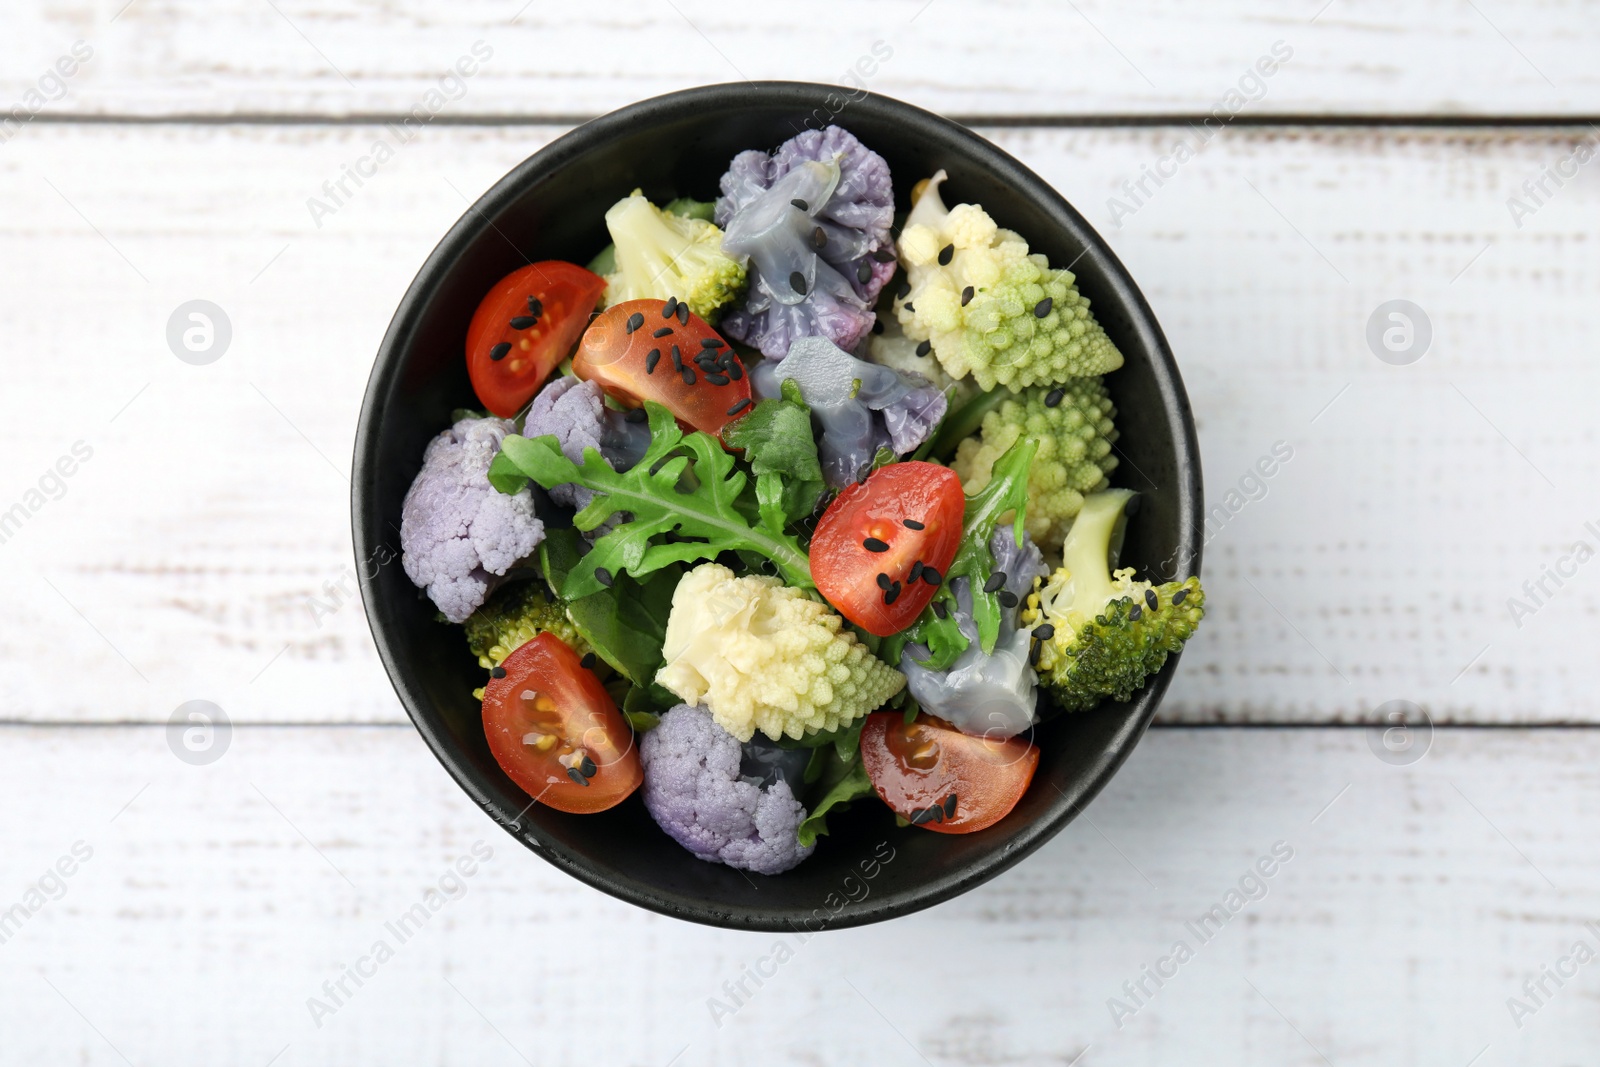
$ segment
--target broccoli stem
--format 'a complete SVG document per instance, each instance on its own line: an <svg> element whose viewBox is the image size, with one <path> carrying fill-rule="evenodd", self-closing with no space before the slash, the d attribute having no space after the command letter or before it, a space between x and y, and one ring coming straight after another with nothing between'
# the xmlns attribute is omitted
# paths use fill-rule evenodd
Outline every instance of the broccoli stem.
<svg viewBox="0 0 1600 1067"><path fill-rule="evenodd" d="M1113 598L1114 590L1111 575L1112 562L1110 556L1114 539L1125 523L1124 508L1135 493L1126 489L1110 489L1088 495L1063 544L1063 565L1071 577L1073 604L1092 617Z"/></svg>

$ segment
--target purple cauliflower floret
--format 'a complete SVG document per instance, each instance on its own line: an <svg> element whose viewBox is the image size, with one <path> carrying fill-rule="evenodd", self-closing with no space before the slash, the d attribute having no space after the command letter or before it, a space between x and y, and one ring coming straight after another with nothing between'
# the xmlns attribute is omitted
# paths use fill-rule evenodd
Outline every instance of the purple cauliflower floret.
<svg viewBox="0 0 1600 1067"><path fill-rule="evenodd" d="M896 267L891 234L894 212L891 178L886 162L844 129L831 125L823 130L806 131L784 143L771 157L757 149L738 154L722 178L714 219L725 232L723 250L749 258L749 287L744 302L726 312L719 326L726 335L755 346L769 359L783 359L797 338L820 335L845 349L854 349L875 322L873 303Z"/></svg>
<svg viewBox="0 0 1600 1067"><path fill-rule="evenodd" d="M795 798L788 781L779 774L765 787L741 776L742 745L714 721L709 711L699 706L679 705L667 712L639 743L644 773L644 804L654 819L672 838L703 860L769 875L787 871L809 856L815 847L800 846L796 833L807 812Z"/></svg>
<svg viewBox="0 0 1600 1067"><path fill-rule="evenodd" d="M525 417L523 435L530 438L547 435L555 436L565 457L575 463L582 463L585 448L595 448L616 471L626 471L643 456L651 441L647 423L628 421L627 413L608 409L605 405L601 388L597 383L572 377L561 377L547 384L535 397ZM554 503L580 510L594 497L592 491L576 485L557 485L548 491ZM609 531L609 523L589 532L591 539Z"/></svg>
<svg viewBox="0 0 1600 1067"><path fill-rule="evenodd" d="M511 566L531 553L544 538L544 526L535 513L532 495L527 488L509 496L492 489L487 478L488 467L514 424L501 418L463 418L428 444L421 468L403 502L401 529L402 563L407 576L428 595L447 619L460 624L476 610Z"/></svg>
<svg viewBox="0 0 1600 1067"><path fill-rule="evenodd" d="M907 689L926 713L945 719L967 733L999 739L1013 736L1029 728L1036 719L1036 675L1029 658L1032 631L1017 626L1020 607L1032 590L1035 579L1048 572L1041 553L1025 533L1022 546L1018 546L1011 526L995 529L989 544L995 563L992 573L1006 575L1003 587L1017 597L1018 603L1007 609L1002 603L999 635L992 652L985 655L978 643L978 631L973 618L970 582L964 577L951 580L951 591L957 602L955 616L959 630L971 643L947 671L932 671L918 661L928 653L922 645L910 645L903 651L900 666L907 678Z"/></svg>
<svg viewBox="0 0 1600 1067"><path fill-rule="evenodd" d="M782 380L794 379L822 432L818 445L825 480L830 487L842 488L861 480L869 471L879 448L887 447L900 456L912 452L925 441L943 417L949 404L944 392L918 378L901 374L891 368L857 359L823 338L808 337L797 340L783 362L763 361L749 372L753 390L762 399L780 396Z"/></svg>

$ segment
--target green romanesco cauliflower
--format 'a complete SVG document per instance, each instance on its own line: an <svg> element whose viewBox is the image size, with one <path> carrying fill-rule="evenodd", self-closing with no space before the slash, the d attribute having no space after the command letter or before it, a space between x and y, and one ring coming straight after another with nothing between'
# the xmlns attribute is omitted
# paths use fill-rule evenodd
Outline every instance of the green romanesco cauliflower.
<svg viewBox="0 0 1600 1067"><path fill-rule="evenodd" d="M1060 547L1087 494L1105 489L1119 460L1111 448L1118 436L1113 423L1116 411L1101 378L1081 378L1056 387L1037 386L1018 394L998 390L1003 399L982 417L981 434L962 440L952 465L968 494L987 486L994 463L1023 435L1040 442L1029 473L1026 530L1045 552Z"/></svg>
<svg viewBox="0 0 1600 1067"><path fill-rule="evenodd" d="M1128 700L1193 635L1204 613L1204 592L1197 577L1158 585L1133 579L1133 568L1111 570L1110 560L1124 524L1124 510L1134 494L1126 489L1112 489L1087 496L1063 548L1063 564L1027 602L1021 616L1023 626L1050 627L1040 644L1037 671L1065 711L1091 709L1105 697Z"/></svg>
<svg viewBox="0 0 1600 1067"><path fill-rule="evenodd" d="M665 662L655 680L687 703L705 705L719 726L744 743L758 730L772 740L832 730L861 718L898 693L905 684L904 675L875 657L843 624L842 618L827 606L772 577L753 575L739 577L722 565L705 562L682 577L674 592L663 647Z"/></svg>
<svg viewBox="0 0 1600 1067"><path fill-rule="evenodd" d="M896 303L897 316L908 338L931 341L933 353L951 376L960 380L970 374L985 391L1002 384L1014 389L1104 374L1121 367L1124 358L1091 313L1070 271L1052 269L1044 255L1032 254L1022 236L999 227L981 206L965 203L946 209L938 190L947 175L942 170L927 181L902 230L897 249L906 268L909 288Z"/></svg>
<svg viewBox="0 0 1600 1067"><path fill-rule="evenodd" d="M723 232L711 222L693 215L661 210L636 190L607 211L604 219L614 242L604 301L607 306L635 299L666 299L673 296L688 304L690 310L709 322L715 321L718 310L741 294L748 278L745 262L722 251ZM678 201L668 206L684 210Z"/></svg>
<svg viewBox="0 0 1600 1067"><path fill-rule="evenodd" d="M484 669L496 668L511 652L542 632L550 632L569 645L581 656L592 650L568 617L563 606L547 596L540 582L524 581L501 587L465 621L464 626L470 650Z"/></svg>

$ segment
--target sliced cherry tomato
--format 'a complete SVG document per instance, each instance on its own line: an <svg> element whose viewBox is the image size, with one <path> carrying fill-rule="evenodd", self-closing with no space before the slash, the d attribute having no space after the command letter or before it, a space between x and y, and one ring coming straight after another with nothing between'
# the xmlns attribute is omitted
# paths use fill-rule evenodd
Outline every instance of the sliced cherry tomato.
<svg viewBox="0 0 1600 1067"><path fill-rule="evenodd" d="M504 676L488 681L483 704L484 729L492 753L504 772L536 801L566 813L592 813L616 806L642 783L642 769L631 730L606 690L568 645L550 633L542 633L513 651L503 662Z"/></svg>
<svg viewBox="0 0 1600 1067"><path fill-rule="evenodd" d="M750 384L741 359L709 325L673 298L666 302L641 299L614 305L597 317L584 334L572 366L577 377L597 381L610 397L629 407L640 407L646 399L666 406L684 427L715 435L752 406Z"/></svg>
<svg viewBox="0 0 1600 1067"><path fill-rule="evenodd" d="M1003 739L972 736L923 713L908 727L901 712L871 713L862 731L860 743L864 766L876 792L890 808L914 824L936 832L954 834L975 832L989 827L1009 813L1028 788L1039 763L1039 750L1023 737Z"/></svg>
<svg viewBox="0 0 1600 1067"><path fill-rule="evenodd" d="M820 518L810 545L811 569L817 588L842 615L877 636L889 636L909 626L931 601L957 551L962 533L965 499L959 479L950 469L929 463L912 461L887 465L839 494Z"/></svg>
<svg viewBox="0 0 1600 1067"><path fill-rule="evenodd" d="M507 419L516 415L572 349L607 286L603 278L581 267L563 261L544 261L518 269L499 281L481 301L468 328L466 347L469 376L478 398L494 414Z"/></svg>

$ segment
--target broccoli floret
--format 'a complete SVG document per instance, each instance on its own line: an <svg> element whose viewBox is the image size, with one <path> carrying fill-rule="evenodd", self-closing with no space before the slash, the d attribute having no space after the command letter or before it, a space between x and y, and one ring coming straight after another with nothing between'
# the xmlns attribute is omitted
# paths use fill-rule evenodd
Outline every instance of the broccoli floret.
<svg viewBox="0 0 1600 1067"><path fill-rule="evenodd" d="M1087 496L1063 546L1063 562L1040 591L1029 598L1021 620L1037 634L1045 623L1054 629L1041 643L1037 669L1065 711L1092 709L1104 697L1127 700L1191 637L1204 613L1204 593L1197 577L1158 585L1133 579L1133 568L1111 569L1111 559L1124 525L1124 510L1134 494L1126 489L1112 489Z"/></svg>
<svg viewBox="0 0 1600 1067"><path fill-rule="evenodd" d="M905 676L877 658L843 624L842 618L828 607L775 578L755 575L736 577L728 567L706 562L683 576L674 592L662 650L666 661L655 680L687 703L704 705L723 729L741 742L749 740L757 729L773 740L832 730L867 714L901 691Z"/></svg>
<svg viewBox="0 0 1600 1067"><path fill-rule="evenodd" d="M719 308L738 297L746 285L746 264L722 251L723 233L712 223L700 218L661 211L637 190L608 210L604 219L614 243L613 256L616 270L607 274L606 305L637 299L664 300L672 296L689 305L690 310L708 322L714 321Z"/></svg>
<svg viewBox="0 0 1600 1067"><path fill-rule="evenodd" d="M927 182L907 219L898 246L910 286L896 301L897 316L909 338L931 341L933 352L950 375L959 379L970 374L986 391L1003 384L1015 389L1107 373L1121 366L1124 358L1089 311L1089 301L1078 292L1072 272L1052 269L1043 255L1030 255L1022 236L1000 228L981 207L969 203L946 209L938 191L946 173L942 170Z"/></svg>
<svg viewBox="0 0 1600 1067"><path fill-rule="evenodd" d="M567 616L564 606L547 595L539 582L525 581L502 587L465 621L464 627L469 647L484 669L496 668L516 649L542 632L553 633L581 656L593 651Z"/></svg>
<svg viewBox="0 0 1600 1067"><path fill-rule="evenodd" d="M1048 551L1061 545L1087 494L1107 488L1109 475L1119 463L1111 447L1118 437L1113 421L1116 412L1102 379L1083 377L1058 386L1038 386L1015 395L1008 392L982 418L980 435L961 442L952 466L970 493L987 485L994 463L1023 435L1040 442L1029 475L1029 504L1024 525L1036 544Z"/></svg>
<svg viewBox="0 0 1600 1067"><path fill-rule="evenodd" d="M700 859L772 876L792 868L811 854L815 846L801 846L797 829L807 815L786 778L754 779L744 773L741 745L703 708L678 704L640 741L640 757L644 772L643 802L661 828Z"/></svg>

